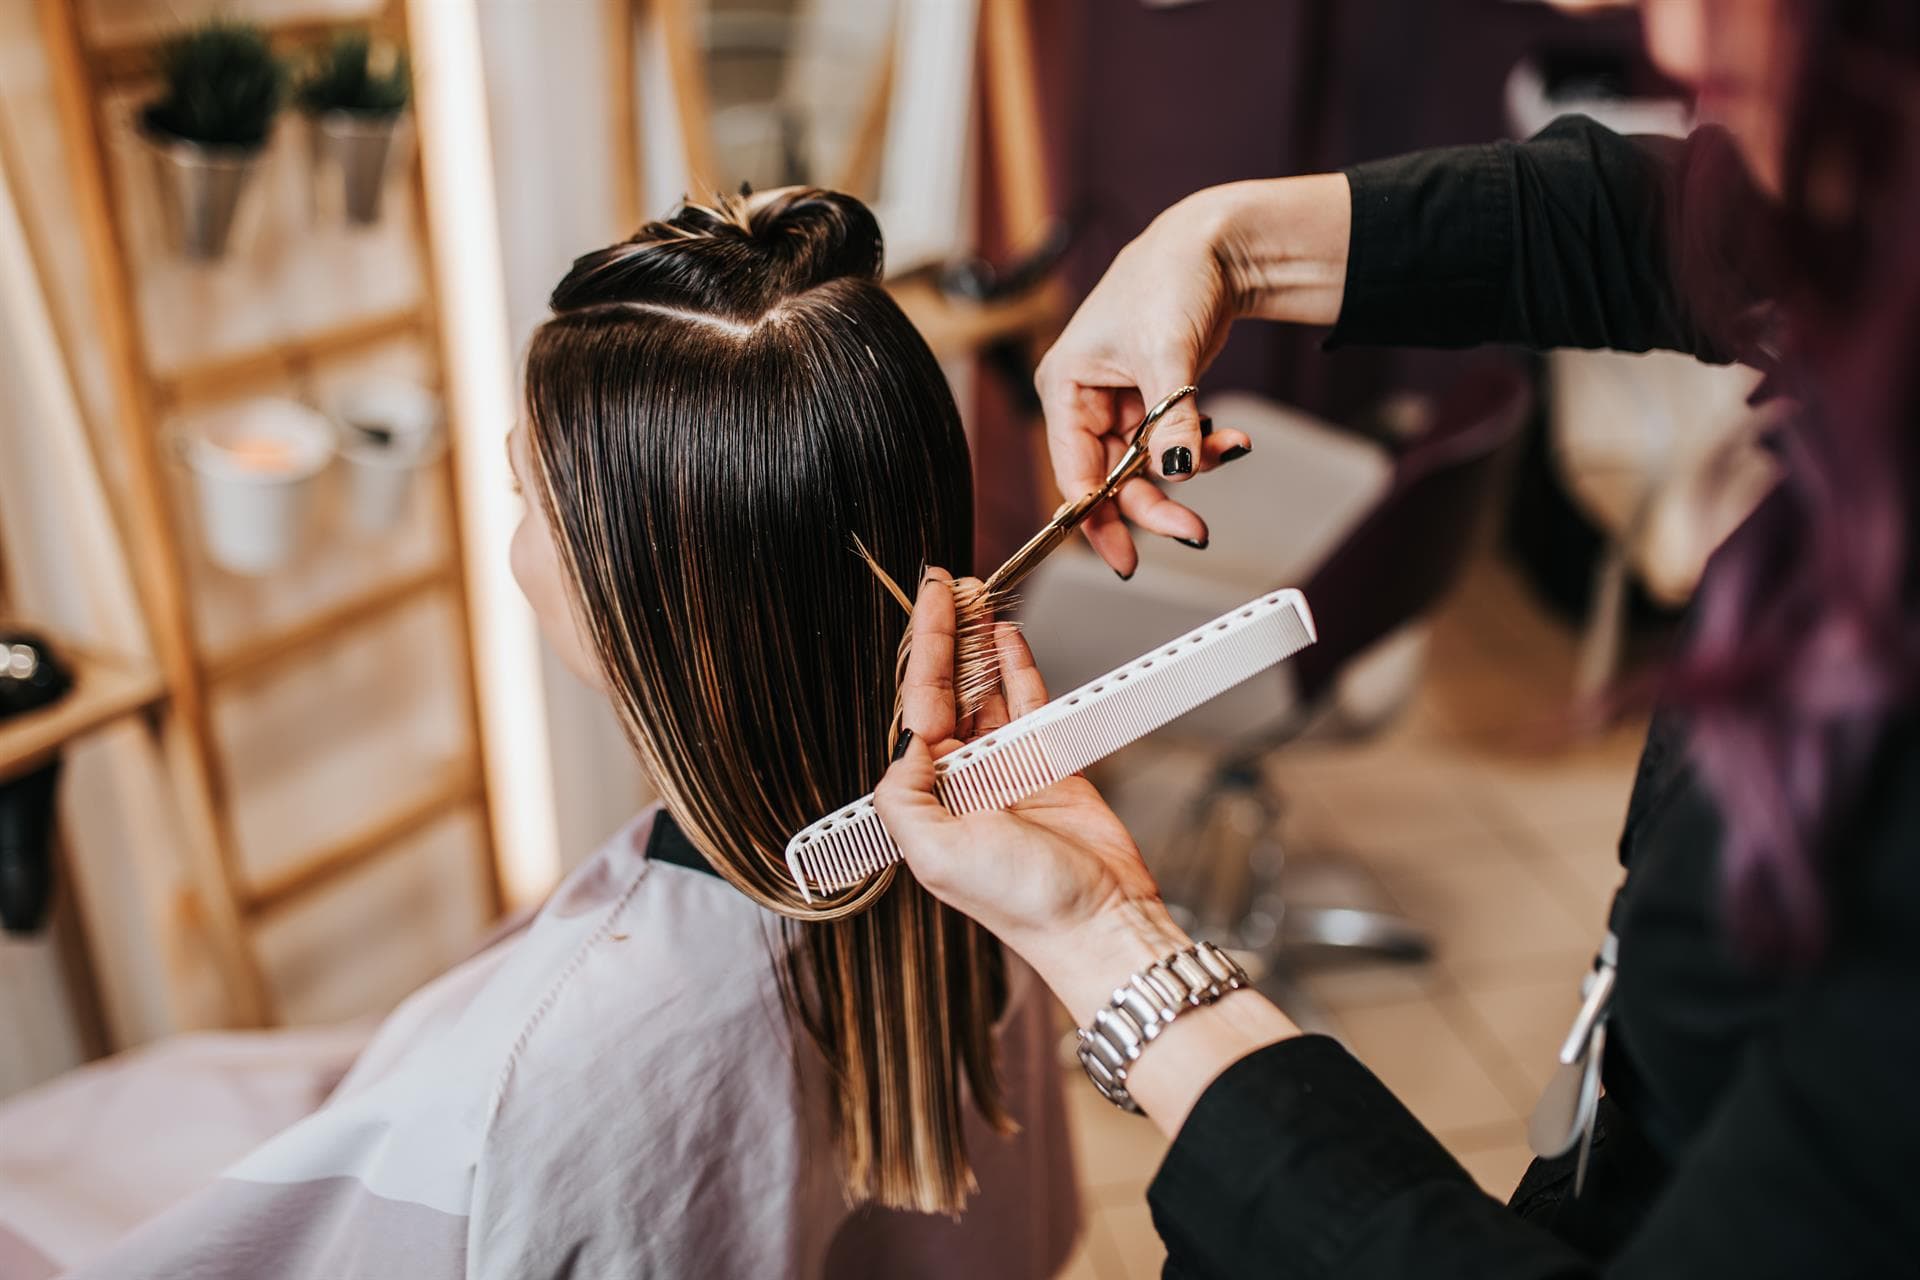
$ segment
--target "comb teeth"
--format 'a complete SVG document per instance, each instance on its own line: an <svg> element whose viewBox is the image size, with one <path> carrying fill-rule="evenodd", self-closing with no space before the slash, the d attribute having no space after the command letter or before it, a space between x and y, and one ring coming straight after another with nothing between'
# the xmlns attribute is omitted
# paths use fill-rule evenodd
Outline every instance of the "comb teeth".
<svg viewBox="0 0 1920 1280"><path fill-rule="evenodd" d="M935 791L942 803L955 814L1006 808L1116 751L1311 644L1316 636L1305 600L1296 589L1266 595L1144 655L937 761ZM786 862L804 898L854 886L898 860L899 855L868 795L800 831L786 846Z"/></svg>

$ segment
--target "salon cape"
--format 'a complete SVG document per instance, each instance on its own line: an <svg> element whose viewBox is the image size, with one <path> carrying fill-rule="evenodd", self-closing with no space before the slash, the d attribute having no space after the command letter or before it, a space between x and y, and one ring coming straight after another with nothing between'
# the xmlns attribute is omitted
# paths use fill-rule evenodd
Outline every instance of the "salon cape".
<svg viewBox="0 0 1920 1280"><path fill-rule="evenodd" d="M1008 1103L1023 1132L1001 1139L970 1113L969 1148L982 1190L960 1220L846 1206L827 1127L823 1060L793 1032L774 985L775 920L709 871L648 856L679 834L658 808L642 814L569 877L526 928L422 988L386 1020L327 1103L71 1274L93 1280L527 1280L531 1277L1048 1276L1066 1260L1077 1228L1075 1192L1045 990L1014 963L1014 997L998 1034ZM36 1219L8 1213L0 1195L0 1234L31 1253Z"/></svg>

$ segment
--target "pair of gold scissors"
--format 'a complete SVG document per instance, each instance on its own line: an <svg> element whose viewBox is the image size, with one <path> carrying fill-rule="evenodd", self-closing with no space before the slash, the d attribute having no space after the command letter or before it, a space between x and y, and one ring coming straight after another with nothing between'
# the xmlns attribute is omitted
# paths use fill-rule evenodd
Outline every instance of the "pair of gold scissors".
<svg viewBox="0 0 1920 1280"><path fill-rule="evenodd" d="M1196 387L1189 385L1178 388L1154 405L1136 428L1127 447L1099 487L1077 499L1062 503L1047 524L985 581L981 595L987 599L997 599L1025 577L1083 522L1090 512L1113 495L1121 485L1139 475L1152 455L1148 444L1153 429L1175 405L1196 393Z"/></svg>

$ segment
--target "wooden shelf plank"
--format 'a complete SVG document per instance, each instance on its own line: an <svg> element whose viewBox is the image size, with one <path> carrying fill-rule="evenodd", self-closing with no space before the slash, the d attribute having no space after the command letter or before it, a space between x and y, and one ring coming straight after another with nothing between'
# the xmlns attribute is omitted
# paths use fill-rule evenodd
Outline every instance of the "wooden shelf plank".
<svg viewBox="0 0 1920 1280"><path fill-rule="evenodd" d="M65 658L76 666L76 686L63 700L43 710L0 722L0 781L22 774L53 756L63 745L126 715L145 709L164 697L165 687L157 670L139 664L67 654Z"/></svg>
<svg viewBox="0 0 1920 1280"><path fill-rule="evenodd" d="M314 333L195 364L156 378L156 394L161 401L175 407L227 398L267 388L297 375L304 366L370 350L402 337L428 334L426 307L415 305L384 314L360 318Z"/></svg>
<svg viewBox="0 0 1920 1280"><path fill-rule="evenodd" d="M205 665L208 684L219 684L264 670L292 658L351 629L373 621L433 593L455 586L456 574L452 564L438 563L349 597L291 625L243 641L208 658Z"/></svg>
<svg viewBox="0 0 1920 1280"><path fill-rule="evenodd" d="M256 921L364 866L386 854L445 814L480 800L482 794L478 764L468 760L445 768L437 779L422 794L370 826L310 855L299 863L250 887L242 903L245 914Z"/></svg>
<svg viewBox="0 0 1920 1280"><path fill-rule="evenodd" d="M889 282L888 290L923 335L938 359L970 354L1010 337L1040 337L1059 327L1065 316L1064 294L1058 285L1048 285L1011 300L994 303L978 303L944 296L932 282L915 276Z"/></svg>
<svg viewBox="0 0 1920 1280"><path fill-rule="evenodd" d="M330 42L338 34L372 28L391 39L402 33L390 14L381 12L330 18L310 17L263 23L273 49L284 55ZM151 78L158 48L177 31L171 30L148 37L104 43L88 49L88 62L96 82L104 88L116 88Z"/></svg>

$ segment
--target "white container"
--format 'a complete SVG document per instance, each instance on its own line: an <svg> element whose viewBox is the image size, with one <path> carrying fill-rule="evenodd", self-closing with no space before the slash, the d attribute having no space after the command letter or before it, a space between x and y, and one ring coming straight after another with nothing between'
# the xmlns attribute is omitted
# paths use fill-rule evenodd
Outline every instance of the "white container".
<svg viewBox="0 0 1920 1280"><path fill-rule="evenodd" d="M346 461L349 475L348 520L361 533L376 534L392 530L405 518L419 471L436 460L444 446L439 399L431 390L401 378L373 377L351 384L329 406L338 432L339 452Z"/></svg>
<svg viewBox="0 0 1920 1280"><path fill-rule="evenodd" d="M182 432L176 439L182 458L194 476L202 531L209 559L220 568L241 575L262 576L284 565L298 550L318 479L334 453L333 427L324 416L296 402L263 397L237 405Z"/></svg>

